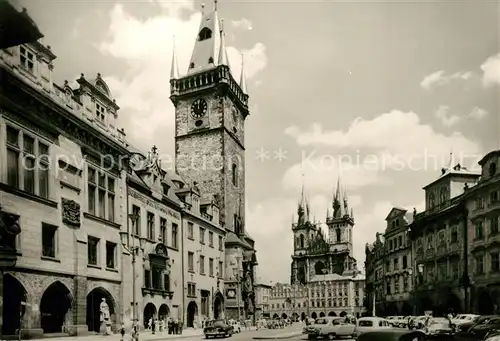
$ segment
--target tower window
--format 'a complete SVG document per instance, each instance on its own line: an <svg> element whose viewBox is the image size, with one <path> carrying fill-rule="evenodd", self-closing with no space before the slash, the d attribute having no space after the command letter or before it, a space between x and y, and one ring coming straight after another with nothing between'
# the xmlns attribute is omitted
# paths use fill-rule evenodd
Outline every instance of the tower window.
<svg viewBox="0 0 500 341"><path fill-rule="evenodd" d="M196 66L195 65L192 61L189 66L190 69L192 69Z"/></svg>
<svg viewBox="0 0 500 341"><path fill-rule="evenodd" d="M301 234L299 238L299 244L300 248L304 248L304 235Z"/></svg>
<svg viewBox="0 0 500 341"><path fill-rule="evenodd" d="M214 62L214 61L213 57L210 57L208 61L209 64L213 64Z"/></svg>
<svg viewBox="0 0 500 341"><path fill-rule="evenodd" d="M496 163L492 162L489 167L489 176L492 177L496 174L497 170L497 166Z"/></svg>
<svg viewBox="0 0 500 341"><path fill-rule="evenodd" d="M342 230L338 229L336 231L336 240L337 242L341 242L341 231Z"/></svg>
<svg viewBox="0 0 500 341"><path fill-rule="evenodd" d="M203 41L211 38L212 36L212 31L206 27L204 27L200 32L198 36L198 40L201 41Z"/></svg>
<svg viewBox="0 0 500 341"><path fill-rule="evenodd" d="M237 165L233 163L232 168L232 182L234 186L235 186L239 185L237 183Z"/></svg>

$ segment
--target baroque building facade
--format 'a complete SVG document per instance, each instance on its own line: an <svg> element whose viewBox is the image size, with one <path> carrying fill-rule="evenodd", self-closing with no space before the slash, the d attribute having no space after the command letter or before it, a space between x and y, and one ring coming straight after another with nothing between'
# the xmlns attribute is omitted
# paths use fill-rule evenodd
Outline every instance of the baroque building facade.
<svg viewBox="0 0 500 341"><path fill-rule="evenodd" d="M176 118L175 144L176 172L190 184L196 184L201 193L200 201L204 203L215 202L219 208L219 224L226 232L225 247L224 295L226 316L230 318L255 318L255 269L257 262L253 240L245 229L245 121L249 114L247 87L243 64L241 69L240 82L236 81L230 67L225 44L225 30L218 16L217 1L212 9L202 8L202 17L187 73L180 75L176 59L173 55L170 82L171 100L175 106Z"/></svg>
<svg viewBox="0 0 500 341"><path fill-rule="evenodd" d="M263 319L270 318L270 299L272 286L269 284L257 283L255 287L256 295L256 319Z"/></svg>
<svg viewBox="0 0 500 341"><path fill-rule="evenodd" d="M470 310L482 314L500 314L499 280L500 275L500 239L499 235L500 213L500 150L495 150L484 156L479 163L481 167L481 175L477 184L466 191L465 196L466 206L469 216L467 224L467 232L468 250L470 254L468 261L468 274L471 279L468 284L470 293Z"/></svg>
<svg viewBox="0 0 500 341"><path fill-rule="evenodd" d="M291 273L291 284L293 289L289 288L283 292L291 292L295 296L302 297L306 294L305 307L296 315L302 318L309 316L313 317L329 313L333 314L348 313L355 315L361 314L363 310L364 290L364 277L357 268L356 261L353 255L353 243L352 230L354 226L353 209L349 210L348 199L346 192L341 190L340 181L338 181L332 204L333 211L331 216L328 209L326 221L328 229L328 238L324 235L320 224L311 221L308 203L303 188L297 212L298 216L297 223L292 223L292 229L294 236L294 252L292 256ZM277 298L282 296L273 296Z"/></svg>
<svg viewBox="0 0 500 341"><path fill-rule="evenodd" d="M365 245L365 255L366 283L368 294L365 303L370 314L391 316L396 315L408 316L413 313L411 294L413 290L413 271L411 245L408 235L408 231L413 219L413 214L403 208L393 207L386 218L386 228L383 234L377 233L375 242L371 245Z"/></svg>

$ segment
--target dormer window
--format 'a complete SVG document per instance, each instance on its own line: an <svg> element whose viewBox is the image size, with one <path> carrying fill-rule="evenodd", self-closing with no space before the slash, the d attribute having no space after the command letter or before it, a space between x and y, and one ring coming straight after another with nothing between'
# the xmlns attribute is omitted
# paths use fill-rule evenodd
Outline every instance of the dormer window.
<svg viewBox="0 0 500 341"><path fill-rule="evenodd" d="M102 105L96 102L96 117L99 121L104 122L106 112L106 108Z"/></svg>
<svg viewBox="0 0 500 341"><path fill-rule="evenodd" d="M189 66L189 69L193 69L195 66L194 62L191 62Z"/></svg>
<svg viewBox="0 0 500 341"><path fill-rule="evenodd" d="M432 208L435 206L435 198L434 193L430 193L429 196L429 207Z"/></svg>
<svg viewBox="0 0 500 341"><path fill-rule="evenodd" d="M198 40L201 41L203 41L211 38L212 36L212 32L209 28L205 27L200 31L200 32L198 36Z"/></svg>
<svg viewBox="0 0 500 341"><path fill-rule="evenodd" d="M444 203L446 200L446 189L444 186L442 189L441 187L440 194L440 203Z"/></svg>
<svg viewBox="0 0 500 341"><path fill-rule="evenodd" d="M489 167L489 176L492 177L497 173L497 166L495 162L492 162Z"/></svg>
<svg viewBox="0 0 500 341"><path fill-rule="evenodd" d="M208 61L209 64L213 64L214 62L214 61L213 57L210 57Z"/></svg>
<svg viewBox="0 0 500 341"><path fill-rule="evenodd" d="M31 73L34 73L34 69L35 55L30 51L23 46L20 46L20 63L23 68Z"/></svg>

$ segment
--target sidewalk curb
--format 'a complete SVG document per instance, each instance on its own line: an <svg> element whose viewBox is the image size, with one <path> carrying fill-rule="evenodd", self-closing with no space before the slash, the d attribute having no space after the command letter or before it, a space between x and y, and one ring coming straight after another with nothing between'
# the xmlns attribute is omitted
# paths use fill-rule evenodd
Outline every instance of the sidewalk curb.
<svg viewBox="0 0 500 341"><path fill-rule="evenodd" d="M299 336L303 334L302 332L295 332L293 333L289 333L284 335L266 336L256 336L251 339L258 340L265 340L288 339Z"/></svg>

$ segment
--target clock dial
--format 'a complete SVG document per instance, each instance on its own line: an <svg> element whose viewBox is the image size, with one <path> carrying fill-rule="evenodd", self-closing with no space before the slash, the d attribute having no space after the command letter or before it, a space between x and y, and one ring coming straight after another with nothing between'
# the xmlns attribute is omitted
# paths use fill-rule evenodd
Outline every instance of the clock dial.
<svg viewBox="0 0 500 341"><path fill-rule="evenodd" d="M194 118L198 119L203 117L206 113L208 109L208 105L206 101L203 99L197 99L192 103L191 108L191 113Z"/></svg>
<svg viewBox="0 0 500 341"><path fill-rule="evenodd" d="M228 291L228 296L232 298L233 297L235 297L235 291L231 290Z"/></svg>

